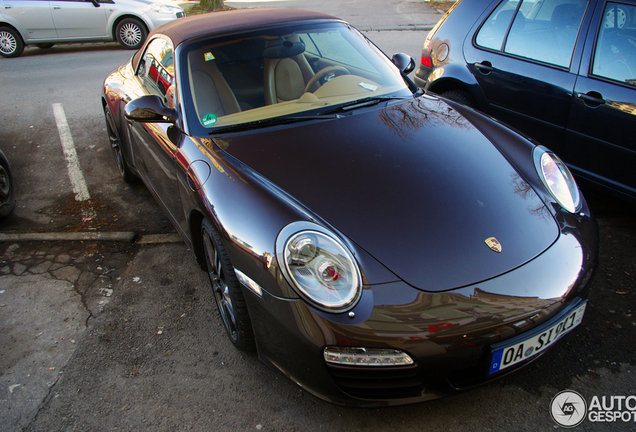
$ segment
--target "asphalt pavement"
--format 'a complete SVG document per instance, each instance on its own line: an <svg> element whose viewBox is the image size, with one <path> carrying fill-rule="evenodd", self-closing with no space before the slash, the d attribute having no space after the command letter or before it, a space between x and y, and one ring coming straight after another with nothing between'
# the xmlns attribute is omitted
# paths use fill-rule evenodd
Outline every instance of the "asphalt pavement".
<svg viewBox="0 0 636 432"><path fill-rule="evenodd" d="M333 406L312 397L259 362L257 356L235 351L222 330L205 274L196 265L191 253L173 232L143 186L108 187L109 194L124 197L122 209L108 202L106 194L93 198L99 218L77 218L78 207L69 208L67 199L43 209L35 195L29 195L0 229L0 431L109 431L113 430L174 431L188 430L215 431L353 431L436 430L459 431L494 430L536 431L556 429L548 411L551 399L560 391L572 388L587 397L636 395L636 355L632 344L636 337L636 300L634 252L636 248L636 207L592 190L585 190L595 213L601 217L602 259L590 296L590 305L582 326L563 340L559 347L515 375L450 398L412 406L375 410L354 410ZM225 2L234 7L298 7L330 13L353 23L388 53L405 52L418 60L424 37L442 15L425 2L389 0L325 1L298 0L266 2ZM634 430L633 422L585 422L577 430ZM96 141L91 166L104 166L117 174L110 157ZM95 169L86 172L90 190L103 181ZM8 63L2 59L0 85L7 82ZM52 49L50 56L65 58L67 48ZM39 56L26 53L27 60L37 70ZM39 110L47 103L30 99L30 109ZM24 134L29 140L44 140L44 128L35 136ZM150 218L151 233L137 219ZM63 189L66 185L61 181L50 187ZM96 51L118 50L109 45ZM87 121L70 120L71 127ZM12 133L12 141L24 138ZM88 97L78 92L76 99Z"/></svg>

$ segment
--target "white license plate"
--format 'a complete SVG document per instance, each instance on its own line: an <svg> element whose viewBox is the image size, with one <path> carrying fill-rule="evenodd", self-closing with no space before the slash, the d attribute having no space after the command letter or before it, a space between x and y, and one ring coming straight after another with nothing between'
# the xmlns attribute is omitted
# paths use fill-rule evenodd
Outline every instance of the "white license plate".
<svg viewBox="0 0 636 432"><path fill-rule="evenodd" d="M580 306L565 317L544 331L521 342L499 349L493 353L490 368L490 374L503 370L536 355L550 346L561 337L576 327L581 323L585 310L587 301Z"/></svg>

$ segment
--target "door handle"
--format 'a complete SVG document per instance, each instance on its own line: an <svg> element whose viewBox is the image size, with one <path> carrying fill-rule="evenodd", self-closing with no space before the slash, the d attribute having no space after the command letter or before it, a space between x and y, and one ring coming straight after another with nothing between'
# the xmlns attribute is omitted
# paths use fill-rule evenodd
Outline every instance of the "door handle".
<svg viewBox="0 0 636 432"><path fill-rule="evenodd" d="M61 6L57 5L54 5L52 8L56 10L62 9L61 8Z"/></svg>
<svg viewBox="0 0 636 432"><path fill-rule="evenodd" d="M486 61L479 63L479 62L474 64L475 67L482 73L487 75L488 74L494 70L491 63L487 61Z"/></svg>
<svg viewBox="0 0 636 432"><path fill-rule="evenodd" d="M7 9L11 9L14 7L11 5L5 5L4 8Z"/></svg>
<svg viewBox="0 0 636 432"><path fill-rule="evenodd" d="M606 102L600 93L592 91L584 94L582 93L577 93L577 97L582 100L583 100L586 105L592 107L596 107L605 104Z"/></svg>

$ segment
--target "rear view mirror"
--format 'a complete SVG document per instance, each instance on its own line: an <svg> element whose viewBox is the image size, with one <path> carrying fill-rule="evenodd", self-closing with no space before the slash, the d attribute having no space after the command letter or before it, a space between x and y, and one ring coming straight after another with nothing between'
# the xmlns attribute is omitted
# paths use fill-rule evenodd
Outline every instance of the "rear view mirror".
<svg viewBox="0 0 636 432"><path fill-rule="evenodd" d="M402 53L397 53L393 55L391 60L403 73L407 75L412 72L415 68L415 63L414 59L406 54Z"/></svg>
<svg viewBox="0 0 636 432"><path fill-rule="evenodd" d="M133 100L124 107L125 117L130 120L141 122L175 123L177 119L177 111L165 106L161 98L155 95L145 95Z"/></svg>

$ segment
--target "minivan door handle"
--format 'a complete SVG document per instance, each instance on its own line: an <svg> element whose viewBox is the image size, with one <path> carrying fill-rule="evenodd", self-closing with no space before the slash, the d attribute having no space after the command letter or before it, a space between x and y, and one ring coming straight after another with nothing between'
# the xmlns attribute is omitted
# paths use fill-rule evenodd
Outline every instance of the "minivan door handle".
<svg viewBox="0 0 636 432"><path fill-rule="evenodd" d="M486 61L479 63L475 63L474 66L482 73L487 75L488 74L494 70L491 63L487 61Z"/></svg>
<svg viewBox="0 0 636 432"><path fill-rule="evenodd" d="M577 93L577 97L582 100L583 100L586 105L590 107L596 107L605 104L606 102L603 97L599 92L591 91L584 94L582 93Z"/></svg>

